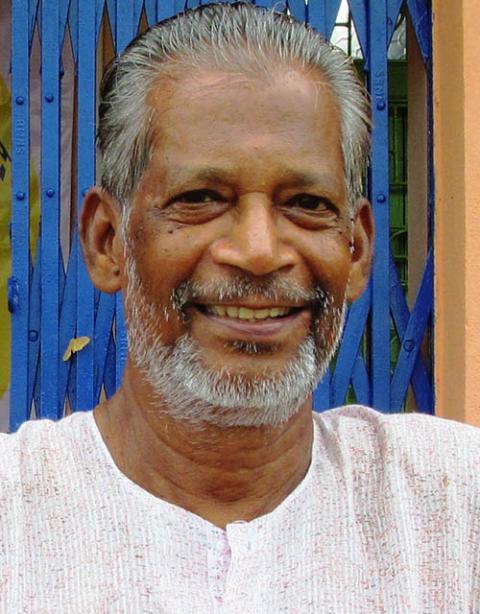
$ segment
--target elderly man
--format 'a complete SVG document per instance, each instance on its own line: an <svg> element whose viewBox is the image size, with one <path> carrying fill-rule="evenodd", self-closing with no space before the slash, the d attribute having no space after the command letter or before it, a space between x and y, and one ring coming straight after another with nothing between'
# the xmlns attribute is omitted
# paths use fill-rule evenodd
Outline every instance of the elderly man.
<svg viewBox="0 0 480 614"><path fill-rule="evenodd" d="M347 302L360 296L369 275L373 229L370 205L361 195L362 173L368 152L369 115L366 96L345 56L292 18L245 4L205 6L158 25L133 42L105 74L100 109L99 143L102 157L102 180L85 198L80 235L93 284L105 292L124 291L130 355L121 389L92 412L75 414L57 423L41 421L24 425L16 435L3 437L0 467L0 602L4 612L304 613L480 613L480 493L478 473L479 430L420 415L386 416L365 407L340 408L312 417L311 394L337 346Z"/></svg>

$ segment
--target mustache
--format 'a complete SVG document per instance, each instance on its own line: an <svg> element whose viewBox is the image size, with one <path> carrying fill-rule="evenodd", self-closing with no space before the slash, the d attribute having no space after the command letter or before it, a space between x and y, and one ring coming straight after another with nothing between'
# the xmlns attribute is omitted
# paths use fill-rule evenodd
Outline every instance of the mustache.
<svg viewBox="0 0 480 614"><path fill-rule="evenodd" d="M240 274L233 277L202 282L187 280L178 285L172 293L171 300L174 310L182 312L188 303L197 302L216 304L226 301L233 301L256 297L260 297L275 303L283 303L303 306L308 305L321 310L333 302L333 298L320 284L316 284L309 288L305 288L296 281L274 274L262 277L254 277L244 274Z"/></svg>

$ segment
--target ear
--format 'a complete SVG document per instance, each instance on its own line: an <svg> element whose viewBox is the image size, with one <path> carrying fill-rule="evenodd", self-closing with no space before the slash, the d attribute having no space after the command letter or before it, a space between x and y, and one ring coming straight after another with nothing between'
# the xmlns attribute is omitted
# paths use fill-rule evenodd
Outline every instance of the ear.
<svg viewBox="0 0 480 614"><path fill-rule="evenodd" d="M121 231L121 212L119 204L103 189L95 186L89 190L84 200L79 227L79 235L84 257L91 280L96 287L104 292L111 293L118 291L121 287L123 264L123 241Z"/></svg>
<svg viewBox="0 0 480 614"><path fill-rule="evenodd" d="M369 202L365 199L361 199L356 205L353 223L351 241L351 266L347 291L347 300L352 302L360 296L366 287L370 275L371 263L373 255L374 225L372 210Z"/></svg>

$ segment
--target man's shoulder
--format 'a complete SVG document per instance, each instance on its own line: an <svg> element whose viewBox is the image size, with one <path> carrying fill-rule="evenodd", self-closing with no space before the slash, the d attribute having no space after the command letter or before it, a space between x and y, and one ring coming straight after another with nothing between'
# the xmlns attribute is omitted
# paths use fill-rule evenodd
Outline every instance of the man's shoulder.
<svg viewBox="0 0 480 614"><path fill-rule="evenodd" d="M382 434L399 437L407 436L409 440L418 440L418 444L425 441L425 435L442 438L446 438L450 441L459 437L475 445L480 444L480 428L452 420L417 412L391 413L384 413L369 407L361 405L348 405L327 410L321 413L314 413L314 420L324 428L340 431L344 430L353 433L362 433L367 436L371 434Z"/></svg>
<svg viewBox="0 0 480 614"><path fill-rule="evenodd" d="M5 434L0 434L0 488L5 488L8 484L16 486L26 474L39 476L48 467L62 462L71 451L73 439L78 436L79 429L83 427L92 419L89 412L78 412L60 420L42 419L31 420L24 422L15 433Z"/></svg>
<svg viewBox="0 0 480 614"><path fill-rule="evenodd" d="M315 415L315 420L325 441L344 459L347 454L358 466L374 464L378 467L392 465L398 470L403 469L426 475L431 474L443 469L448 473L453 472L467 476L480 485L480 472L478 472L478 459L480 455L480 428L430 415L418 413L408 413L386 414L364 406L352 405L337 408Z"/></svg>

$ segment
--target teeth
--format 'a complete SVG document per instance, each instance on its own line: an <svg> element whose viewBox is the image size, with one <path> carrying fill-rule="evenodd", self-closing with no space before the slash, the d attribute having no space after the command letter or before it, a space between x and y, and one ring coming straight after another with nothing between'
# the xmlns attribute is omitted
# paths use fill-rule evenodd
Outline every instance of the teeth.
<svg viewBox="0 0 480 614"><path fill-rule="evenodd" d="M264 319L268 317L269 317L270 311L269 309L257 309L259 310L254 310L254 318L257 319Z"/></svg>
<svg viewBox="0 0 480 614"><path fill-rule="evenodd" d="M222 317L226 316L243 320L257 320L280 317L287 315L292 309L284 307L279 307L258 309L254 309L243 307L216 305L211 305L207 308L213 315L222 316Z"/></svg>
<svg viewBox="0 0 480 614"><path fill-rule="evenodd" d="M220 316L225 316L227 311L225 306L221 306L221 305L215 307L216 314Z"/></svg>
<svg viewBox="0 0 480 614"><path fill-rule="evenodd" d="M241 319L253 319L254 317L254 310L248 308L242 307L240 307L238 311L238 317Z"/></svg>

